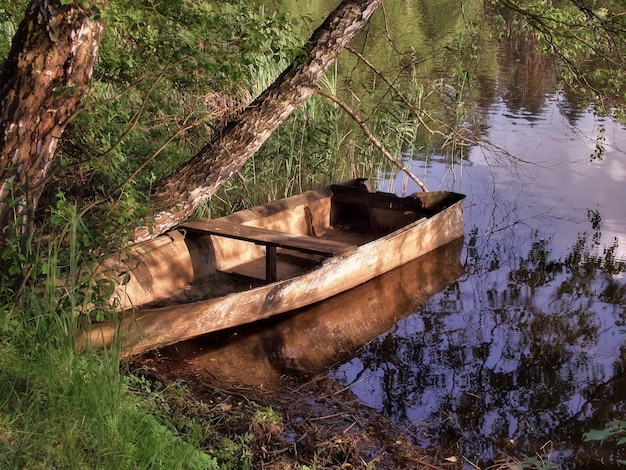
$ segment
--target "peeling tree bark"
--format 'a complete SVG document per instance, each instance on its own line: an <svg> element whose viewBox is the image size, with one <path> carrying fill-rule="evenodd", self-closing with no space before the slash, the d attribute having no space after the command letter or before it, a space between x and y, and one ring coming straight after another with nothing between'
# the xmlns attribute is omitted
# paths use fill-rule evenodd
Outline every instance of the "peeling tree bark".
<svg viewBox="0 0 626 470"><path fill-rule="evenodd" d="M382 0L344 0L312 35L306 55L301 62L290 67L241 114L236 121L229 123L215 139L208 144L193 158L157 185L152 197L153 205L156 209L151 227L139 227L135 233L135 241L144 241L174 226L189 217L200 204L212 194L257 151L272 133L303 101L314 93L315 86L323 76L327 68L377 9Z"/></svg>
<svg viewBox="0 0 626 470"><path fill-rule="evenodd" d="M103 31L103 21L95 19L94 15L100 12L106 1L92 1L89 9L71 5L61 6L57 0L33 0L13 40L13 46L0 72L0 240L4 239L6 229L17 220L18 230L23 230L36 208L61 134L77 108L81 98L89 86Z"/></svg>

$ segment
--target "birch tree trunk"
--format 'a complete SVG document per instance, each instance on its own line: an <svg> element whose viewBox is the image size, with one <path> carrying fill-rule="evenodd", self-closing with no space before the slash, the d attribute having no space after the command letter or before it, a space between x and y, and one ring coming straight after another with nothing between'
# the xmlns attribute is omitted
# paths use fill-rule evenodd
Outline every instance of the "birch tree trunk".
<svg viewBox="0 0 626 470"><path fill-rule="evenodd" d="M144 241L174 226L189 217L200 204L212 194L257 151L272 133L307 98L316 92L314 88L329 66L379 6L382 0L344 0L313 34L308 43L306 54L300 63L294 64L280 75L277 80L254 101L235 121L230 123L193 158L158 184L152 196L153 207L156 208L151 226L139 227L135 233L135 241Z"/></svg>
<svg viewBox="0 0 626 470"><path fill-rule="evenodd" d="M91 7L68 5L62 6L58 0L33 0L13 40L12 48L0 72L0 241L4 239L8 227L17 223L16 230L23 230L35 211L60 138L67 124L76 110L82 96L89 87L103 31L103 21L97 18L107 0L91 1Z"/></svg>
<svg viewBox="0 0 626 470"><path fill-rule="evenodd" d="M13 41L13 47L0 73L0 241L4 238L6 229L15 224L23 229L35 211L53 160L58 141L90 83L103 31L103 22L96 16L106 4L106 0L96 0L88 10L79 1L62 7L56 0L33 0ZM153 194L154 220L150 227L139 227L136 232L136 241L146 240L188 218L199 205L212 194L257 151L272 133L311 94L328 67L361 27L367 22L382 0L344 0L312 35L302 60L289 68L234 121L229 124L192 159L158 184Z"/></svg>

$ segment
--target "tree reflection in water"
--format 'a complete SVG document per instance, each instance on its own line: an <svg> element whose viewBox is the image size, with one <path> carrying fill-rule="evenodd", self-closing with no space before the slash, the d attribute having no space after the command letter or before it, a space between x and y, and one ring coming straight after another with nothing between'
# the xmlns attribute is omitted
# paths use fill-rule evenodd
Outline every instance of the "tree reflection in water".
<svg viewBox="0 0 626 470"><path fill-rule="evenodd" d="M562 258L551 253L551 240L542 238L535 232L524 255L515 260L497 242L492 249L477 250L471 231L464 254L469 274L433 298L414 315L400 322L396 329L366 346L359 356L334 370L334 376L368 402L408 428L419 444L439 449L445 454L461 455L484 467L506 455L522 460L536 453L567 468L589 468L613 464L626 453L611 441L600 446L583 440L584 432L602 427L612 419L622 419L626 410L626 377L624 373L626 304L625 263L616 258L617 242L610 246L600 246L600 214L589 212L593 231L579 234L577 241Z"/></svg>

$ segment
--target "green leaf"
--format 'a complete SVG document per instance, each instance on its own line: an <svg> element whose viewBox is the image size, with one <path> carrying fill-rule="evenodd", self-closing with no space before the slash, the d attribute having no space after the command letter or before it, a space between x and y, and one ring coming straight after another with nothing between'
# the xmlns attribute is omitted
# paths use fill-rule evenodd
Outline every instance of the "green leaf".
<svg viewBox="0 0 626 470"><path fill-rule="evenodd" d="M600 441L612 436L614 433L614 431L609 429L599 430L592 430L584 434L584 441Z"/></svg>

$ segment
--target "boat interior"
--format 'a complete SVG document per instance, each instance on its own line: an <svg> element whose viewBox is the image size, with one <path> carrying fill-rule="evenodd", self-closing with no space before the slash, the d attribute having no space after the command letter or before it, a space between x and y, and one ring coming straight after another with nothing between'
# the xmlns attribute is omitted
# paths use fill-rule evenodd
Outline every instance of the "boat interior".
<svg viewBox="0 0 626 470"><path fill-rule="evenodd" d="M187 222L154 240L134 247L130 254L104 266L104 270L128 281L118 286L114 301L119 309L144 306L157 306L216 297L277 281L292 278L312 270L329 258L348 255L363 245L386 236L405 227L417 224L457 201L459 195L447 192L420 193L406 197L399 197L389 193L371 192L365 180L360 179L309 192L235 213L218 219L201 219Z"/></svg>

